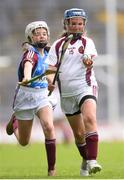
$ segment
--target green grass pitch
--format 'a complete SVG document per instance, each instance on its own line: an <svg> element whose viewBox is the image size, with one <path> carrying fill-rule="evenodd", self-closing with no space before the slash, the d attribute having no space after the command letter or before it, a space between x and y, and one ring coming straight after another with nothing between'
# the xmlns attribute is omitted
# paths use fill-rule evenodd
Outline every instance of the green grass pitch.
<svg viewBox="0 0 124 180"><path fill-rule="evenodd" d="M0 144L0 179L53 179L107 179L124 179L124 142L103 142L99 144L99 153L98 160L102 166L103 168L101 172L86 178L87 177L80 177L79 172L80 168L81 160L80 156L74 144L67 145L63 144L57 144L57 159L56 164L57 176L53 178L54 177L47 177L47 169L46 156L44 144L32 144L26 147L22 147L17 144Z"/></svg>

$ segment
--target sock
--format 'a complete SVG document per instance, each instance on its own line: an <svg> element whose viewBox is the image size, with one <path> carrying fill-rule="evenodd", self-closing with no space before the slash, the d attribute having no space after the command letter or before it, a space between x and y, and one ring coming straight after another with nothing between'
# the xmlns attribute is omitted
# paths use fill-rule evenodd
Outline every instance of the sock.
<svg viewBox="0 0 124 180"><path fill-rule="evenodd" d="M50 170L54 170L55 169L56 155L56 140L55 139L49 140L45 139L45 145L47 158L48 166L48 172Z"/></svg>
<svg viewBox="0 0 124 180"><path fill-rule="evenodd" d="M76 142L76 145L80 153L80 154L83 158L84 159L86 160L87 158L87 148L86 143L78 144Z"/></svg>
<svg viewBox="0 0 124 180"><path fill-rule="evenodd" d="M90 132L92 133L87 133L86 136L87 152L87 159L90 160L96 160L98 151L98 136L97 132Z"/></svg>

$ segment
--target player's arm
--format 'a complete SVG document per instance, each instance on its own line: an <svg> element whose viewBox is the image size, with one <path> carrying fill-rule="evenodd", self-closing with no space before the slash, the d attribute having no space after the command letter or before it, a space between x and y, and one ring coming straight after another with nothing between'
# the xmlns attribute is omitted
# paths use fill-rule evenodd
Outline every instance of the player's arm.
<svg viewBox="0 0 124 180"><path fill-rule="evenodd" d="M55 74L50 74L52 75L47 75L48 87L48 89L51 93L55 88L57 86L52 83L54 78Z"/></svg>
<svg viewBox="0 0 124 180"><path fill-rule="evenodd" d="M53 80L55 76L56 71L57 70L56 65L57 61L57 57L55 53L55 45L53 45L50 49L48 56L48 58L44 61L48 64L49 64L48 70L50 70L55 71L55 73L50 75L47 75L48 86L48 90L51 92L54 90L56 85L53 84Z"/></svg>
<svg viewBox="0 0 124 180"><path fill-rule="evenodd" d="M29 50L27 50L23 55L23 56L21 64L23 70L24 78L23 77L22 82L27 83L27 81L29 81L32 77L32 70L35 65L37 62L37 55L33 52L35 51Z"/></svg>
<svg viewBox="0 0 124 180"><path fill-rule="evenodd" d="M84 54L82 58L83 63L87 69L88 68L89 68L93 66L93 63L95 59L96 56L97 58L97 53L94 43L91 39L88 38L87 41L85 49Z"/></svg>
<svg viewBox="0 0 124 180"><path fill-rule="evenodd" d="M24 65L24 75L23 82L25 82L31 79L32 70L33 66L31 62L30 61L26 61Z"/></svg>

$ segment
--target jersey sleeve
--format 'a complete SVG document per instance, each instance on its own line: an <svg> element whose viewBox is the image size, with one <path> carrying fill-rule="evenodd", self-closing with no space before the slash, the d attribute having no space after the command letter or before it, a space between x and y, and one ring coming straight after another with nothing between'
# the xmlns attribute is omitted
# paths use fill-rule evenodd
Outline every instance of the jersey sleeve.
<svg viewBox="0 0 124 180"><path fill-rule="evenodd" d="M53 44L50 49L47 57L45 61L46 63L52 66L56 66L57 62L57 57L56 50L55 45L56 47L56 43L53 43Z"/></svg>
<svg viewBox="0 0 124 180"><path fill-rule="evenodd" d="M92 55L90 56L93 57L93 58L98 56L96 48L94 42L93 43L92 39L88 38L86 40L86 46L84 52L84 54Z"/></svg>
<svg viewBox="0 0 124 180"><path fill-rule="evenodd" d="M36 53L32 50L29 50L25 52L22 59L22 66L24 66L24 65L28 60L32 65L34 67L37 61L37 57Z"/></svg>

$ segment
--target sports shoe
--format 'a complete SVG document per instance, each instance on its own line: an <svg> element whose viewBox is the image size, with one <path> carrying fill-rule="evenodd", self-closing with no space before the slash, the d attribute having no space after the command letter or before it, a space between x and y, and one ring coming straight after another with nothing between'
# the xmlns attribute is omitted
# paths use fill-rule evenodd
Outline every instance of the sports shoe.
<svg viewBox="0 0 124 180"><path fill-rule="evenodd" d="M12 135L14 131L17 127L17 121L14 114L13 114L9 122L6 127L6 132L8 135Z"/></svg>
<svg viewBox="0 0 124 180"><path fill-rule="evenodd" d="M87 160L87 165L89 173L90 174L94 173L94 174L101 171L102 169L101 165L98 164L96 160Z"/></svg>
<svg viewBox="0 0 124 180"><path fill-rule="evenodd" d="M81 165L80 172L81 177L82 176L89 176L88 168L87 165L87 161L85 160L84 159Z"/></svg>
<svg viewBox="0 0 124 180"><path fill-rule="evenodd" d="M55 169L53 170L49 170L48 172L48 176L55 176L56 174L56 170Z"/></svg>

